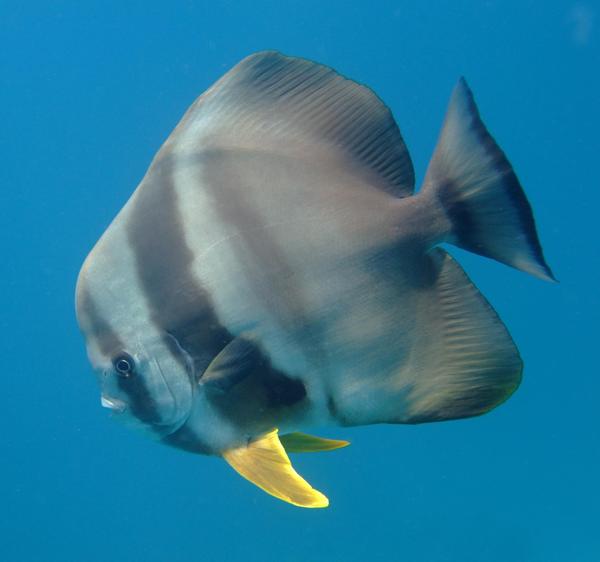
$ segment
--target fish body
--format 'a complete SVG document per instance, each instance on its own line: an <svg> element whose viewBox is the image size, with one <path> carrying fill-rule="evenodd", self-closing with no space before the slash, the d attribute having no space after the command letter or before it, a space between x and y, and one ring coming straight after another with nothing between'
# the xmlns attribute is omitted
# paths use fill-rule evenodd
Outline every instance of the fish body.
<svg viewBox="0 0 600 562"><path fill-rule="evenodd" d="M248 56L195 101L156 156L139 186L85 260L77 283L77 317L101 385L103 405L166 444L197 453L223 456L238 472L273 495L297 505L321 508L328 500L295 473L285 452L330 450L347 444L298 433L315 425L361 425L379 423L419 423L468 417L483 414L507 399L521 382L522 361L509 333L487 301L440 244L450 243L552 281L538 240L531 209L510 164L484 126L466 83L461 79L453 94L440 137L421 189L414 193L414 173L409 154L391 113L373 92L324 66L270 51Z"/></svg>

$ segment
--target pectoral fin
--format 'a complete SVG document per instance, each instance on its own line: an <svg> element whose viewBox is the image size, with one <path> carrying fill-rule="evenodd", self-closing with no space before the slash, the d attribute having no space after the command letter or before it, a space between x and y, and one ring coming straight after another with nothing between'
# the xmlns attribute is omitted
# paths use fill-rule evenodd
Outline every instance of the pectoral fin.
<svg viewBox="0 0 600 562"><path fill-rule="evenodd" d="M351 444L347 441L343 440L336 440L321 438L302 433L297 432L286 434L281 436L280 441L287 453L325 452L345 447Z"/></svg>
<svg viewBox="0 0 600 562"><path fill-rule="evenodd" d="M247 445L224 452L223 457L239 474L268 493L282 500L297 506L309 508L316 508L327 507L329 502L326 496L313 488L294 470L284 448L279 440L277 428L261 438L252 442Z"/></svg>
<svg viewBox="0 0 600 562"><path fill-rule="evenodd" d="M244 337L236 337L224 347L222 351L213 359L200 380L202 384L209 392L216 392L225 393L229 391L235 386L252 374L255 370L261 366L262 357L259 349L251 339Z"/></svg>

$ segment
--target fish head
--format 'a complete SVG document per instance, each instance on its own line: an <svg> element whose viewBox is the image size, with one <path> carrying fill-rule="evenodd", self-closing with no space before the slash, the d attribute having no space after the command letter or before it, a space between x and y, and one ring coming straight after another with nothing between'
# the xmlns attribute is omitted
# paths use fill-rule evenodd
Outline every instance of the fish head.
<svg viewBox="0 0 600 562"><path fill-rule="evenodd" d="M87 354L96 374L99 384L101 405L111 411L113 417L159 439L176 432L186 421L191 413L195 387L189 366L173 348L176 344L170 335L158 329L146 318L141 317L140 304L133 293L128 291L125 285L115 288L114 268L110 268L112 276L105 276L93 251L84 264L78 279L76 293L76 309L79 326L86 340Z"/></svg>
<svg viewBox="0 0 600 562"><path fill-rule="evenodd" d="M189 417L192 401L192 386L186 374L180 372L181 367L175 364L161 347L161 342L153 342L147 348L142 345L127 345L108 356L104 356L94 362L101 391L100 401L102 406L110 410L115 418L129 425L143 430L158 438L171 434L181 427Z"/></svg>

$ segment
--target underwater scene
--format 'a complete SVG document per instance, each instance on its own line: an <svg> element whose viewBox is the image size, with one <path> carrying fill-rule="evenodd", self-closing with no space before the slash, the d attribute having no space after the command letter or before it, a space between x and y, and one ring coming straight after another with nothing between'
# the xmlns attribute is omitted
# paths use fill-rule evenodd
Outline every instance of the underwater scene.
<svg viewBox="0 0 600 562"><path fill-rule="evenodd" d="M600 6L591 1L341 1L5 2L0 3L2 162L0 169L0 246L3 256L0 335L3 375L0 560L8 562L369 561L442 562L600 562L600 414L600 375L596 354L600 320L600 253L597 242L600 69Z"/></svg>

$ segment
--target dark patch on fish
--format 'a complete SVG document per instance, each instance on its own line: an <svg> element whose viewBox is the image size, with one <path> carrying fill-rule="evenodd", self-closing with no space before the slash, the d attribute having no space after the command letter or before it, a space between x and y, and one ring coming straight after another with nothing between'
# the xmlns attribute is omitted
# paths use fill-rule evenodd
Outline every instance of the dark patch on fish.
<svg viewBox="0 0 600 562"><path fill-rule="evenodd" d="M305 398L307 394L305 385L301 380L292 378L281 371L270 367L263 378L266 396L267 396L267 404L271 407L279 408L280 407L292 406Z"/></svg>
<svg viewBox="0 0 600 562"><path fill-rule="evenodd" d="M332 395L328 395L327 400L326 402L328 411L330 415L333 419L339 420L340 418L338 410L335 401L334 397Z"/></svg>
<svg viewBox="0 0 600 562"><path fill-rule="evenodd" d="M218 376L213 377L211 371L208 372L203 387L209 400L226 417L242 427L253 427L256 423L265 424L265 430L288 409L301 407L307 396L306 388L301 379L293 377L273 365L267 354L256 344L245 342L246 347L253 346L252 352L244 354L243 360L234 365L227 365L227 381Z"/></svg>
<svg viewBox="0 0 600 562"><path fill-rule="evenodd" d="M449 217L452 217L452 233L460 245L470 244L472 249L480 253L484 251L484 247L481 242L476 223L473 219L473 213L469 207L468 202L461 198L455 196L457 189L454 182L446 179L439 191L439 199Z"/></svg>

